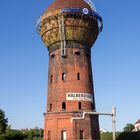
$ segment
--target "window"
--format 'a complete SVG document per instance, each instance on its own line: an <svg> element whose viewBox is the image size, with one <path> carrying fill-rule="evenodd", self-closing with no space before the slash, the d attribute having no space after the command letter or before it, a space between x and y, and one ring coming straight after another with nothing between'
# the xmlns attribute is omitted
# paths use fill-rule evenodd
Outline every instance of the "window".
<svg viewBox="0 0 140 140"><path fill-rule="evenodd" d="M62 111L66 110L66 103L64 102L62 102Z"/></svg>
<svg viewBox="0 0 140 140"><path fill-rule="evenodd" d="M86 57L89 58L89 54L87 53L86 52Z"/></svg>
<svg viewBox="0 0 140 140"><path fill-rule="evenodd" d="M50 81L52 84L53 79L53 75L51 75Z"/></svg>
<svg viewBox="0 0 140 140"><path fill-rule="evenodd" d="M62 130L61 135L61 140L66 140L66 131L64 130Z"/></svg>
<svg viewBox="0 0 140 140"><path fill-rule="evenodd" d="M48 139L46 140L51 140L51 131L48 131Z"/></svg>
<svg viewBox="0 0 140 140"><path fill-rule="evenodd" d="M50 104L50 113L52 110L52 104Z"/></svg>
<svg viewBox="0 0 140 140"><path fill-rule="evenodd" d="M78 105L79 109L80 111L81 109L81 103L80 101Z"/></svg>
<svg viewBox="0 0 140 140"><path fill-rule="evenodd" d="M83 140L84 138L84 131L82 130L80 130L80 140Z"/></svg>
<svg viewBox="0 0 140 140"><path fill-rule="evenodd" d="M80 80L80 73L78 71L77 76L77 80Z"/></svg>
<svg viewBox="0 0 140 140"><path fill-rule="evenodd" d="M93 103L91 103L91 108L93 111Z"/></svg>
<svg viewBox="0 0 140 140"><path fill-rule="evenodd" d="M81 52L77 51L76 50L75 55L79 56L81 54L79 53Z"/></svg>
<svg viewBox="0 0 140 140"><path fill-rule="evenodd" d="M52 53L51 58L54 58L55 56L55 54L53 54Z"/></svg>
<svg viewBox="0 0 140 140"><path fill-rule="evenodd" d="M66 79L66 73L62 73L62 80L65 81Z"/></svg>
<svg viewBox="0 0 140 140"><path fill-rule="evenodd" d="M92 78L90 73L89 76L89 80L91 83L91 78Z"/></svg>

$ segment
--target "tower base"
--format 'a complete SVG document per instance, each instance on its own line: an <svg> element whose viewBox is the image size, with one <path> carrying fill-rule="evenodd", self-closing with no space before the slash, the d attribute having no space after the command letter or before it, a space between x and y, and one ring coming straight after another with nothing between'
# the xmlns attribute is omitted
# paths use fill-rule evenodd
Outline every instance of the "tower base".
<svg viewBox="0 0 140 140"><path fill-rule="evenodd" d="M100 140L99 127L98 120L98 116L93 115L89 115L87 114L84 119L82 119L76 120L71 118L77 117L81 117L81 112L77 112L77 111L75 112L56 112L46 113L44 117L45 117L45 123L44 136L44 140L83 140L81 139L88 140Z"/></svg>

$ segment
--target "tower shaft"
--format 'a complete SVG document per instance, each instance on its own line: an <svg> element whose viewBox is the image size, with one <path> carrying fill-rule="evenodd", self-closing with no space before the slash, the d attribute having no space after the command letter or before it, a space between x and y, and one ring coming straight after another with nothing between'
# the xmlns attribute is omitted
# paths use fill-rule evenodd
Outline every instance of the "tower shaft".
<svg viewBox="0 0 140 140"><path fill-rule="evenodd" d="M47 110L45 117L45 136L44 140L50 140L48 139L57 140L61 140L64 136L68 140L77 140L82 138L90 140L99 139L99 133L98 117L96 116L87 115L84 120L72 120L73 117L79 117L82 115L82 111L95 111L95 106L94 95L92 75L91 60L91 54L90 49L87 49L87 47L78 43L71 42L67 42L66 49L66 53L65 57L61 55L60 43L56 44L49 50L50 52L49 68L48 85Z"/></svg>

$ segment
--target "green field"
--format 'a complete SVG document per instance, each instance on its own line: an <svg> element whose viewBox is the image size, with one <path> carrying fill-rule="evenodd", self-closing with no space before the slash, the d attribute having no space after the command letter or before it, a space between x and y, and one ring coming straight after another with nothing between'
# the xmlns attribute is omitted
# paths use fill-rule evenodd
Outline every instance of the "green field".
<svg viewBox="0 0 140 140"><path fill-rule="evenodd" d="M112 133L108 132L109 133L102 133L101 136L101 140L112 140ZM121 133L120 132L116 132L116 139Z"/></svg>

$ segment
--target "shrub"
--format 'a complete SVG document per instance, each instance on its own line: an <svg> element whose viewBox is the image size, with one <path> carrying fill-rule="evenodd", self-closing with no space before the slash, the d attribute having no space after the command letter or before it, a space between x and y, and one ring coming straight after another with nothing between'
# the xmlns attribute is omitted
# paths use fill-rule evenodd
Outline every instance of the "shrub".
<svg viewBox="0 0 140 140"><path fill-rule="evenodd" d="M18 131L10 131L4 134L0 135L0 140L23 140L24 138L24 134L23 136L22 132Z"/></svg>

